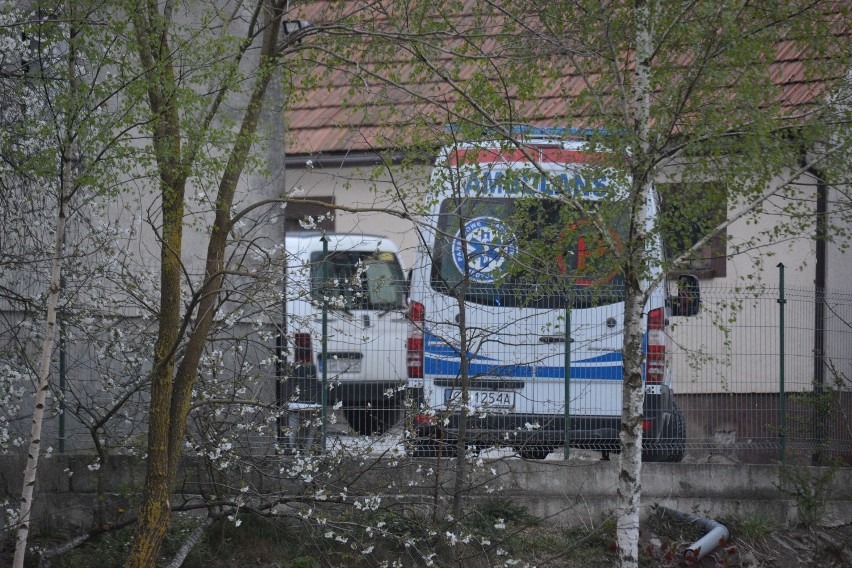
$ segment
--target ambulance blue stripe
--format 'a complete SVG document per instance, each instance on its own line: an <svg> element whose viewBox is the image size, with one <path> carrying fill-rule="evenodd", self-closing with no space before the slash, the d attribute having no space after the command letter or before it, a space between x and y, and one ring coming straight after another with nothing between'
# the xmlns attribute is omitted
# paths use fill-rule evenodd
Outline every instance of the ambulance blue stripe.
<svg viewBox="0 0 852 568"><path fill-rule="evenodd" d="M491 365L471 363L469 367L469 375L474 376L497 376L505 378L548 378L555 379L564 377L564 367L547 366ZM572 363L571 372L571 379L610 380L621 380L623 375L623 365L589 366L576 365ZM455 377L460 374L460 365L459 361L436 359L428 357L424 359L425 371L426 376Z"/></svg>
<svg viewBox="0 0 852 568"><path fill-rule="evenodd" d="M470 376L477 375L490 375L504 377L533 378L533 368L529 366L481 364L471 363L468 368ZM454 377L460 375L460 363L456 360L437 359L426 357L424 361L425 373L427 375L449 376Z"/></svg>
<svg viewBox="0 0 852 568"><path fill-rule="evenodd" d="M613 363L622 363L622 355L620 351L611 351L613 352L608 352L602 355L575 361L572 361L572 365L576 364L589 363L602 363L606 362Z"/></svg>
<svg viewBox="0 0 852 568"><path fill-rule="evenodd" d="M623 365L599 366L575 366L572 362L571 373L571 379L610 380L622 380L623 376ZM547 378L560 379L564 378L564 367L540 367L536 367L536 376L539 378Z"/></svg>
<svg viewBox="0 0 852 568"><path fill-rule="evenodd" d="M441 341L434 336L428 334L425 346L425 353L428 355L432 355L437 357L454 358L458 358L460 355L460 350ZM497 359L480 355L475 355L469 352L467 357L472 361L477 360L492 361L496 361Z"/></svg>

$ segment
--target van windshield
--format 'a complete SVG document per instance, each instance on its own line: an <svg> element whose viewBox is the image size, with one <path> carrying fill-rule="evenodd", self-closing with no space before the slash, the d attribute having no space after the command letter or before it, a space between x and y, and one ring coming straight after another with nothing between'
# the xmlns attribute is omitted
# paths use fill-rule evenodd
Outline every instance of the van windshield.
<svg viewBox="0 0 852 568"><path fill-rule="evenodd" d="M328 298L330 307L347 310L388 310L405 308L405 279L396 255L390 252L358 251L339 252L328 252L326 267L327 278L323 279L323 252L315 252L311 254L311 295L314 302L321 303L324 297Z"/></svg>
<svg viewBox="0 0 852 568"><path fill-rule="evenodd" d="M567 302L574 308L593 307L623 301L623 277L617 265L625 230L626 211L623 203L611 202L600 213L608 234L602 236L598 226L567 203L539 197L505 198L466 198L446 198L441 205L438 221L431 285L438 292L453 295L463 291L466 301L482 305L549 309L564 308Z"/></svg>

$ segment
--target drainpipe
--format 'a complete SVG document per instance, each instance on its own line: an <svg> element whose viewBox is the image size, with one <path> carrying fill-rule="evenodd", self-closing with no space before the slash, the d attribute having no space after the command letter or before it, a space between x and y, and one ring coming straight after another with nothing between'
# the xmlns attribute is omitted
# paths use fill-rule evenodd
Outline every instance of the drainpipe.
<svg viewBox="0 0 852 568"><path fill-rule="evenodd" d="M816 444L812 457L812 465L821 465L822 457L820 447L825 435L825 417L824 404L820 399L824 393L825 377L824 353L825 339L825 292L827 267L826 256L826 243L828 222L827 215L827 185L819 170L811 166L807 169L817 180L816 194L815 270L814 343L814 358L813 363L815 404L812 428L813 438Z"/></svg>
<svg viewBox="0 0 852 568"><path fill-rule="evenodd" d="M729 532L727 528L723 525L714 520L680 512L664 507L660 507L661 512L668 514L682 522L694 524L701 527L707 531L704 537L690 545L684 553L684 562L688 565L692 565L718 547L723 546L728 542Z"/></svg>

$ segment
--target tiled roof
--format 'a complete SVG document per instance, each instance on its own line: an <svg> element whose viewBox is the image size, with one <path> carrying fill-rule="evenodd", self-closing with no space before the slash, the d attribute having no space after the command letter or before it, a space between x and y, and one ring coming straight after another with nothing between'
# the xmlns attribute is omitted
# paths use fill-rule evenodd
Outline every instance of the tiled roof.
<svg viewBox="0 0 852 568"><path fill-rule="evenodd" d="M286 118L288 133L287 156L300 155L336 154L386 149L396 132L418 119L437 130L443 130L443 125L453 121L444 108L447 102L456 101L459 96L448 84L436 79L411 79L412 67L401 51L394 69L399 81L396 87L372 77L370 61L358 61L358 68L330 70L315 84L301 90L299 100L291 106ZM814 62L800 45L790 40L778 44L774 63L770 67L771 80L780 87L776 100L788 110L798 108L824 96L835 82L844 76L846 70L835 66L827 72L823 67L818 78L807 72L807 65ZM571 126L578 127L594 125L594 117L587 112L580 116L569 116L567 101L578 96L586 87L584 80L566 61L564 71L559 80L549 83L548 91L539 94L535 101L518 105L515 121L538 126ZM327 2L314 2L303 15L321 26ZM477 69L462 63L459 78L463 85ZM480 47L484 53L499 47L498 42L486 38ZM460 62L445 55L434 63L447 68ZM848 40L848 24L836 21L838 36ZM466 16L462 14L456 17L462 22Z"/></svg>

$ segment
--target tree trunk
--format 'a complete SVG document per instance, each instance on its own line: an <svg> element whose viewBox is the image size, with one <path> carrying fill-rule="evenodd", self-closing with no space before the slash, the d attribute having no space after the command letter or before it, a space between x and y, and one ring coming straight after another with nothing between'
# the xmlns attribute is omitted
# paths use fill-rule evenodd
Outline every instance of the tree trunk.
<svg viewBox="0 0 852 568"><path fill-rule="evenodd" d="M214 514L208 514L204 521L196 527L184 541L166 568L180 568L183 564L189 554L202 537L207 529L212 525L214 518Z"/></svg>
<svg viewBox="0 0 852 568"><path fill-rule="evenodd" d="M619 476L617 490L617 498L619 503L616 536L619 565L623 567L638 567L639 512L641 495L641 459L644 392L642 381L642 325L644 297L635 273L626 278L624 327L623 368L624 376L622 392L622 421L619 435L622 449L619 460Z"/></svg>
<svg viewBox="0 0 852 568"><path fill-rule="evenodd" d="M653 50L653 27L651 11L647 0L635 0L634 5L636 32L636 39L632 110L633 130L636 142L631 155L632 166L630 231L625 271L625 308L624 321L622 411L621 426L619 435L622 449L619 459L619 476L617 493L618 513L616 536L618 563L622 568L638 568L639 548L639 518L641 498L642 434L644 391L642 380L642 366L644 359L642 348L642 323L647 291L643 289L643 280L647 280L646 235L647 199L651 190L651 176L648 157L650 120L650 69Z"/></svg>
<svg viewBox="0 0 852 568"><path fill-rule="evenodd" d="M153 142L161 175L161 195L163 211L163 239L161 257L161 280L160 326L156 345L149 416L148 455L145 488L133 545L125 566L129 568L154 567L170 522L170 496L178 471L194 381L212 323L223 279L224 255L231 226L231 210L238 181L246 162L257 127L276 49L282 11L280 3L276 3L269 11L263 38L256 82L236 139L220 182L216 200L216 213L207 250L205 282L201 289L194 325L176 372L174 353L180 338L181 245L183 222L183 203L189 163L193 156L191 150L182 157L180 146L181 133L175 103L174 73L167 43L169 21L154 11L134 16L143 64L147 69L155 69L154 62L165 71L154 77L149 88L149 101L154 115L160 117L154 129ZM154 48L148 42L154 38L160 45Z"/></svg>
<svg viewBox="0 0 852 568"><path fill-rule="evenodd" d="M13 563L13 568L23 568L29 532L34 489L41 445L41 436L47 393L49 386L48 381L50 369L50 360L56 331L57 307L61 289L60 282L62 263L62 246L66 222L66 212L67 202L64 195L60 192L59 214L57 219L53 257L51 263L51 278L49 292L47 299L47 317L45 335L39 359L37 388L34 394L34 409L32 421L31 436L24 475L18 523L16 547ZM70 169L70 159L67 163Z"/></svg>
<svg viewBox="0 0 852 568"><path fill-rule="evenodd" d="M161 258L161 284L160 319L152 375L151 400L149 406L148 450L147 465L142 504L139 514L134 543L126 566L154 566L160 546L170 523L170 495L173 481L169 476L168 446L170 419L169 413L174 363L173 351L179 339L179 319L181 311L180 292L181 270L180 256L182 236L183 211L182 196L179 203L169 197L170 188L163 188L163 240Z"/></svg>
<svg viewBox="0 0 852 568"><path fill-rule="evenodd" d="M470 339L466 319L466 300L468 281L466 276L457 295L458 309L459 348L460 352L461 404L458 426L458 437L456 441L455 475L453 484L452 525L452 533L459 535L459 524L462 517L465 496L469 489L467 482L468 467L466 451L467 441L468 406L470 401L469 343ZM444 560L447 566L453 567L458 566L458 560L459 546L447 546ZM467 239L466 233L462 238Z"/></svg>
<svg viewBox="0 0 852 568"><path fill-rule="evenodd" d="M175 78L170 59L168 20L149 5L132 14L139 47L140 61L149 74L148 97L150 109L156 120L153 127L153 145L160 174L160 195L163 218L160 263L161 282L158 327L151 378L151 399L149 405L147 467L142 500L132 548L126 566L154 566L170 522L170 497L172 482L169 476L168 449L173 372L175 363L174 353L179 341L182 306L180 294L182 275L181 255L186 175L181 162L180 125L174 98Z"/></svg>

